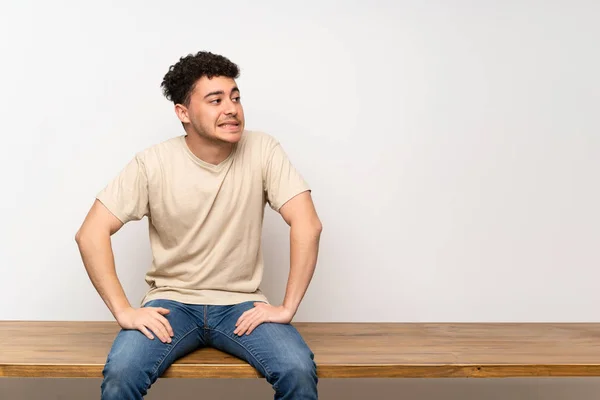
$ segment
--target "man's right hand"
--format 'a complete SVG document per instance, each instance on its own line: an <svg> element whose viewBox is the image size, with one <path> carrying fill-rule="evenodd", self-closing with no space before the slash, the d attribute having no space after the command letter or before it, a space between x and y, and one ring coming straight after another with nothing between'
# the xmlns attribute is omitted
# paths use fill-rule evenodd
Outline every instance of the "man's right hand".
<svg viewBox="0 0 600 400"><path fill-rule="evenodd" d="M162 342L167 343L171 343L171 337L174 335L173 330L168 321L164 316L170 312L169 310L161 307L144 307L136 309L130 307L122 311L115 315L118 323L124 329L137 329L150 339L154 339L153 333L157 335ZM153 331L151 333L149 329Z"/></svg>

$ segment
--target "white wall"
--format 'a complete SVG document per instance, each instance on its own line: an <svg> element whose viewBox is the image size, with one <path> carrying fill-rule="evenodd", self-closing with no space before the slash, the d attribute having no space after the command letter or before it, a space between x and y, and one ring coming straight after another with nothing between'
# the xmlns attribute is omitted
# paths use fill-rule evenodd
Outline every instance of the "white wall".
<svg viewBox="0 0 600 400"><path fill-rule="evenodd" d="M600 134L600 58L598 54L600 2L592 1L390 1L312 2L240 1L218 2L99 1L95 2L17 0L0 3L0 74L3 79L0 101L1 253L0 319L47 320L112 320L111 315L87 278L73 237L98 192L138 150L183 132L169 102L162 97L159 85L166 70L181 56L204 49L223 54L241 66L240 86L249 129L261 129L276 136L310 184L324 228L317 272L294 321L597 321L600 227ZM138 303L146 289L143 277L150 260L146 220L126 225L113 239L118 274L132 303ZM287 227L278 215L268 209L264 233L267 268L263 289L274 303L283 298L288 269ZM505 395L519 396L506 384ZM548 389L543 396L557 395L556 389Z"/></svg>

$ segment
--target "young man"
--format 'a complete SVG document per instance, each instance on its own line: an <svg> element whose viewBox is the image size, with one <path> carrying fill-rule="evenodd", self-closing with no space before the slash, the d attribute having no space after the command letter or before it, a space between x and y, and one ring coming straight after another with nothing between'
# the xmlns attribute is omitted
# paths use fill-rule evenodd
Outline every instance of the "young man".
<svg viewBox="0 0 600 400"><path fill-rule="evenodd" d="M175 112L186 133L140 151L128 164L98 195L76 236L83 263L94 286L122 328L112 346L103 372L102 399L142 399L156 379L177 359L200 347L211 346L244 359L261 373L275 390L275 399L317 399L317 377L313 354L291 322L312 278L317 259L321 225L312 201L310 188L290 162L278 141L264 133L245 130L245 119L236 80L239 68L225 57L207 52L183 57L169 69L161 84L165 97L174 103ZM116 275L110 237L126 223L148 217L153 262L145 278L149 288L139 309L131 306ZM267 203L281 215L290 228L290 271L283 305L271 305L259 288L263 272L261 237L264 209Z"/></svg>

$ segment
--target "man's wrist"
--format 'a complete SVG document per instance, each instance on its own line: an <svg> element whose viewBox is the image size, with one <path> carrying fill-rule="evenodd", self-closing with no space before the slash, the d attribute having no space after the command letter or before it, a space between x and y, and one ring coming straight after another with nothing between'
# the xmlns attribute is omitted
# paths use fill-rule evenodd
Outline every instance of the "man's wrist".
<svg viewBox="0 0 600 400"><path fill-rule="evenodd" d="M114 316L117 321L119 320L120 315L129 310L132 309L131 305L127 305L129 306L125 306L121 307L113 313Z"/></svg>
<svg viewBox="0 0 600 400"><path fill-rule="evenodd" d="M284 303L282 306L284 309L290 312L293 317L297 311L297 306L295 307L291 305L287 304Z"/></svg>

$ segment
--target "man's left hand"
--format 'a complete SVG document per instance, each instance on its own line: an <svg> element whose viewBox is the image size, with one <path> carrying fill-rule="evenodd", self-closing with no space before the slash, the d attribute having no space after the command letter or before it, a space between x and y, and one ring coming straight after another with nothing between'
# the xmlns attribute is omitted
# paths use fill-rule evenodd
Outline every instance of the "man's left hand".
<svg viewBox="0 0 600 400"><path fill-rule="evenodd" d="M236 327L234 333L241 337L244 333L248 335L259 325L264 322L280 323L285 324L290 323L294 315L293 311L282 306L272 306L272 305L260 302L255 302L253 308L244 312L240 317L236 323Z"/></svg>

